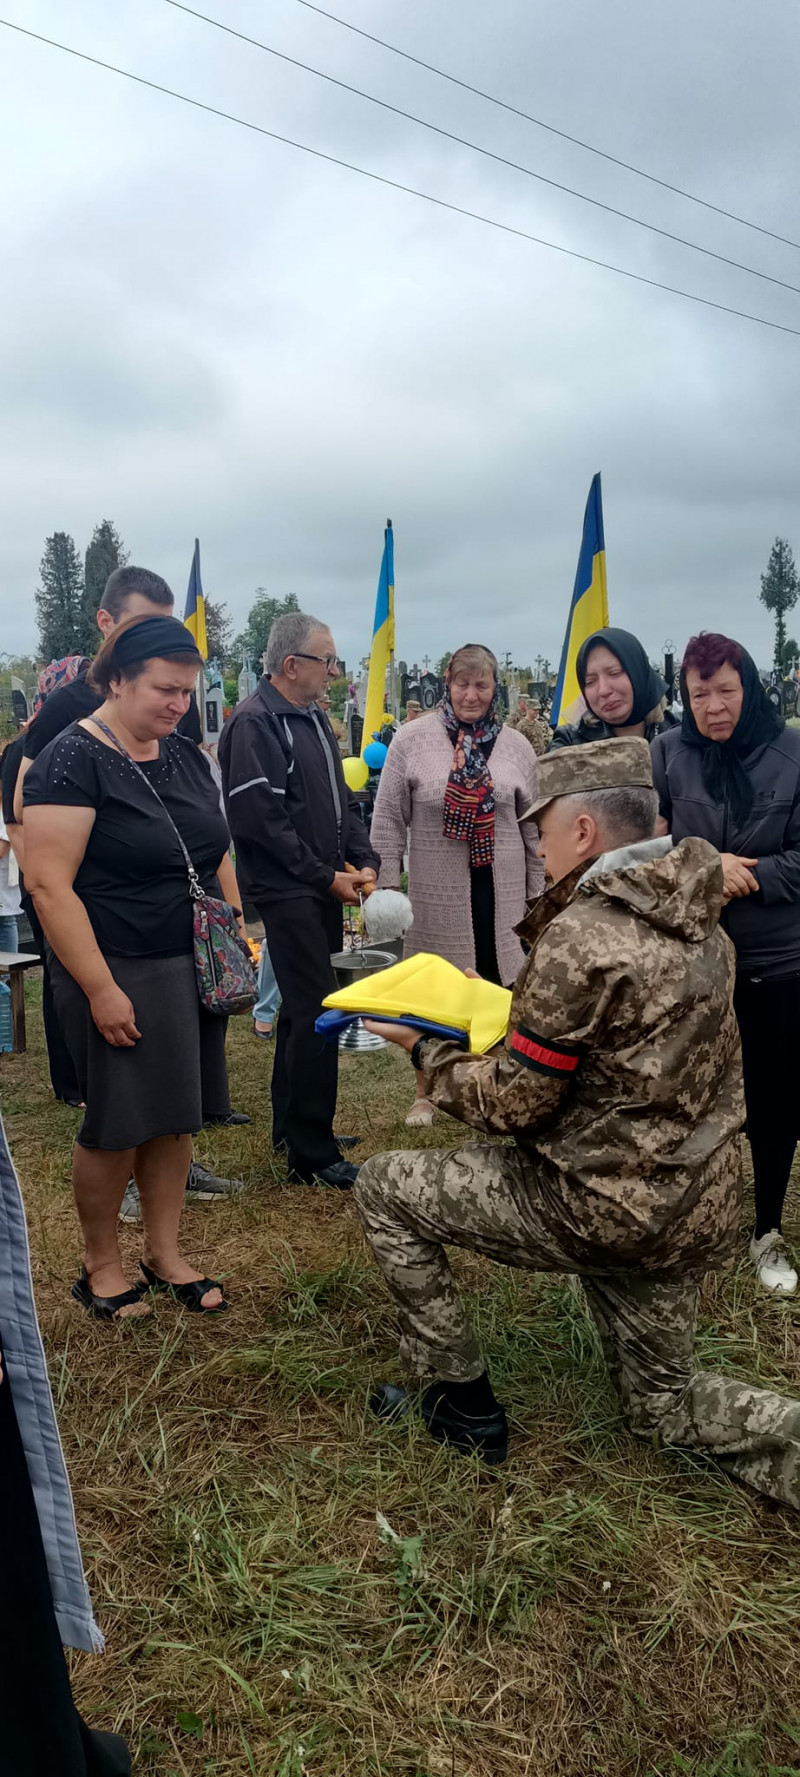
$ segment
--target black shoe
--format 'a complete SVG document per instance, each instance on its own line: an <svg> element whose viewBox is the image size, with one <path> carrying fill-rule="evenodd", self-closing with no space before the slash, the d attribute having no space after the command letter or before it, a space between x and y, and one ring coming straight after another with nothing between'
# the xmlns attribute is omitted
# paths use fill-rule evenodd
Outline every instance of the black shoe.
<svg viewBox="0 0 800 1777"><path fill-rule="evenodd" d="M334 1133L334 1139L340 1149L351 1149L360 1144L362 1139L359 1135L341 1135Z"/></svg>
<svg viewBox="0 0 800 1777"><path fill-rule="evenodd" d="M359 1168L344 1159L325 1167L316 1169L309 1173L294 1167L289 1174L290 1182L307 1185L316 1185L321 1184L342 1191L351 1189L358 1175Z"/></svg>
<svg viewBox="0 0 800 1777"><path fill-rule="evenodd" d="M410 1391L404 1387L388 1383L381 1383L376 1386L369 1400L369 1409L377 1417L384 1420L397 1421L408 1416L410 1410L412 1398Z"/></svg>
<svg viewBox="0 0 800 1777"><path fill-rule="evenodd" d="M224 1115L212 1115L205 1118L203 1127L226 1126L243 1126L251 1124L252 1119L247 1114L236 1111L232 1111Z"/></svg>
<svg viewBox="0 0 800 1777"><path fill-rule="evenodd" d="M186 1185L186 1195L190 1200L206 1202L215 1201L227 1195L236 1195L244 1189L243 1180L232 1178L224 1178L216 1176L196 1160L191 1160Z"/></svg>
<svg viewBox="0 0 800 1777"><path fill-rule="evenodd" d="M505 1411L501 1406L495 1411L477 1415L468 1414L452 1404L446 1395L446 1383L439 1381L426 1388L421 1398L421 1412L427 1430L434 1439L464 1453L471 1453L477 1450L487 1464L499 1464L505 1460L508 1452L508 1425Z"/></svg>

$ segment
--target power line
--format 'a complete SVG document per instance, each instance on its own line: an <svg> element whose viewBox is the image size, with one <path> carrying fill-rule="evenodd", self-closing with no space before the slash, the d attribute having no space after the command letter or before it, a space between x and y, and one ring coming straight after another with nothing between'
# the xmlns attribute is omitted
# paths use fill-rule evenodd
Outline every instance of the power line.
<svg viewBox="0 0 800 1777"><path fill-rule="evenodd" d="M800 243L673 184L538 118L502 99L412 54L308 0L297 0L298 4L409 62L511 114L616 166L733 222L800 251Z"/></svg>
<svg viewBox="0 0 800 1777"><path fill-rule="evenodd" d="M484 215L318 149L98 58L1 17L1 26L156 92L330 164L355 173L383 186L417 198L436 207L589 265L612 272L627 279L773 330L800 338L800 329L698 295L545 239L515 226Z"/></svg>
<svg viewBox="0 0 800 1777"><path fill-rule="evenodd" d="M606 203L473 142L433 122L422 118L248 35L178 0L165 0L168 5L216 29L370 103L488 159L599 209L727 266L799 295L800 287L724 255Z"/></svg>

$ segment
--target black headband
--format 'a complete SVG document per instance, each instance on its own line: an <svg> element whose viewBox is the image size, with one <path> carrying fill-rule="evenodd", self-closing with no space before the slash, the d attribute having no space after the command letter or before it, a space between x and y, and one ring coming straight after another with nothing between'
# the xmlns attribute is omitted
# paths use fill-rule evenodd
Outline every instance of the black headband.
<svg viewBox="0 0 800 1777"><path fill-rule="evenodd" d="M183 623L171 616L156 616L146 618L121 634L115 643L110 668L112 674L125 669L129 665L142 660L168 657L179 654L194 655L199 662L200 656L194 639Z"/></svg>

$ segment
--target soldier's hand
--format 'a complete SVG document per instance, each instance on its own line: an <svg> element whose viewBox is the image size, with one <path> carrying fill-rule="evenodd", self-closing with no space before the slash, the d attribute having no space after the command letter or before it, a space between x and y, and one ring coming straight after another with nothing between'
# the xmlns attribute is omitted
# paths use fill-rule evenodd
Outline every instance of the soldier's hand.
<svg viewBox="0 0 800 1777"><path fill-rule="evenodd" d="M469 968L462 971L465 977L471 979L482 979L478 971Z"/></svg>
<svg viewBox="0 0 800 1777"><path fill-rule="evenodd" d="M758 865L758 858L743 858L727 852L721 854L724 886L724 899L741 898L759 890L759 885L751 870Z"/></svg>
<svg viewBox="0 0 800 1777"><path fill-rule="evenodd" d="M397 1023L386 1023L370 1019L363 1019L366 1030L383 1038L387 1041L400 1047L410 1053L421 1033L416 1028Z"/></svg>

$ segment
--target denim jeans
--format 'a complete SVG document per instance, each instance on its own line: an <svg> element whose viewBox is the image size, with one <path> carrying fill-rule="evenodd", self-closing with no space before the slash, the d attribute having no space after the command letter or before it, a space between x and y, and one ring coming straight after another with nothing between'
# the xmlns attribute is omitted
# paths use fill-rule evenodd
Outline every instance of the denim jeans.
<svg viewBox="0 0 800 1777"><path fill-rule="evenodd" d="M18 953L18 936L17 919L15 915L0 915L0 950L10 952Z"/></svg>
<svg viewBox="0 0 800 1777"><path fill-rule="evenodd" d="M259 1000L252 1013L254 1021L263 1024L273 1024L280 1000L280 994L265 938L262 942L258 982Z"/></svg>

